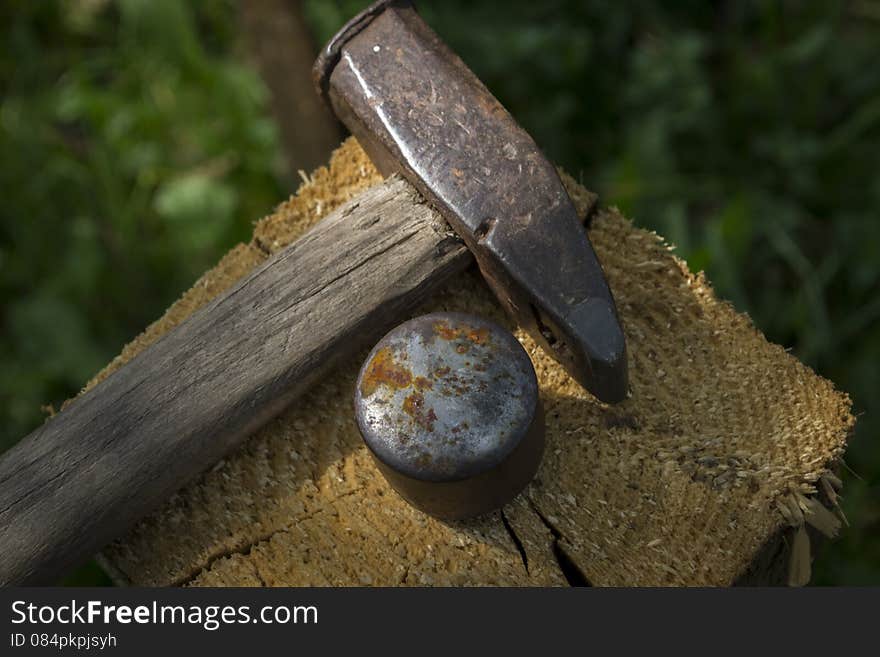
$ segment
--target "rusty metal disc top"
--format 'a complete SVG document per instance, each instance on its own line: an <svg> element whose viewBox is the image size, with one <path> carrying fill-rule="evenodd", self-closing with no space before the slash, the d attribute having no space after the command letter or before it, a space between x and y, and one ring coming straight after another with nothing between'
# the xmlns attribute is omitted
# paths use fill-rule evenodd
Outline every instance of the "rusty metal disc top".
<svg viewBox="0 0 880 657"><path fill-rule="evenodd" d="M525 486L535 473L543 448L543 419L535 373L528 355L512 334L491 321L456 313L438 313L415 318L390 331L372 350L361 370L355 392L356 419L362 435L383 473L396 490L419 509L443 518L460 518L484 513L505 503Z"/></svg>

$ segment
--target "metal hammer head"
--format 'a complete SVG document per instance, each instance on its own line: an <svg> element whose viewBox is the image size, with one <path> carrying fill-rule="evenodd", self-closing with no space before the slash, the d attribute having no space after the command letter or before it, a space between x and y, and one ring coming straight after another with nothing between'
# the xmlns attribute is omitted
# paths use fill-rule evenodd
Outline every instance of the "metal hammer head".
<svg viewBox="0 0 880 657"><path fill-rule="evenodd" d="M473 252L485 278L513 318L581 384L602 401L617 402L627 395L627 365L625 341L611 292L584 229L553 165L545 158L535 143L462 61L442 41L419 16L409 1L380 0L349 21L325 47L314 66L315 81L320 93L358 139L382 174L401 173L436 207Z"/></svg>

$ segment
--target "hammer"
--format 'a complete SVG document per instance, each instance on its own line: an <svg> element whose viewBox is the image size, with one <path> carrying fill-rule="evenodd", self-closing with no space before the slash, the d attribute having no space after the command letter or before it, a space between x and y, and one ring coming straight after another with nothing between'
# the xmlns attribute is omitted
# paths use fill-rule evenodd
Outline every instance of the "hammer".
<svg viewBox="0 0 880 657"><path fill-rule="evenodd" d="M347 23L322 51L313 70L318 91L357 138L387 180L331 214L304 236L275 255L21 441L0 459L0 584L49 584L96 552L225 455L292 402L329 369L376 338L408 314L450 277L476 260L485 279L509 314L585 388L603 402L616 403L627 395L626 348L614 301L595 253L556 172L528 134L404 0L380 0Z"/></svg>

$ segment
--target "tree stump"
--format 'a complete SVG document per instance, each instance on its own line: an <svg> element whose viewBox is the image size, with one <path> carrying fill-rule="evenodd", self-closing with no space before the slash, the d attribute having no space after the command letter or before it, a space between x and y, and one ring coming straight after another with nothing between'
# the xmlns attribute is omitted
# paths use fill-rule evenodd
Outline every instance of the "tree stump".
<svg viewBox="0 0 880 657"><path fill-rule="evenodd" d="M444 523L412 509L384 482L360 438L352 414L354 380L364 353L338 369L233 453L104 550L99 559L117 583L143 586L446 585L727 585L737 583L806 583L810 574L810 536L836 534L842 517L835 500L840 483L833 473L854 423L848 398L777 345L769 344L748 318L717 298L702 274L692 274L657 235L636 227L613 209L595 209L595 196L562 175L581 215L591 217L590 236L615 296L628 341L632 397L617 406L603 405L584 391L507 319L474 269L456 277L418 313L452 309L484 315L513 329L535 363L547 418L547 450L535 481L503 510L469 521ZM284 204L256 225L252 241L234 248L88 385L95 384L339 205L381 179L356 142L351 138Z"/></svg>

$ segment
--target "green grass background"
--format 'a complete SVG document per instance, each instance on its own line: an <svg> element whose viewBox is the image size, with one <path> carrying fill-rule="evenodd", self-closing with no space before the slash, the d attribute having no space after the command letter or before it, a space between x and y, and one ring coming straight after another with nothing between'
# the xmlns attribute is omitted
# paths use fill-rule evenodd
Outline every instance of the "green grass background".
<svg viewBox="0 0 880 657"><path fill-rule="evenodd" d="M704 269L720 294L751 315L762 331L852 395L859 422L846 459L844 508L852 525L816 559L815 584L880 584L880 446L877 442L880 346L880 5L874 1L671 1L663 2L428 0L419 3L421 12L533 135L550 157L641 224L655 229L673 242L694 271ZM8 447L43 421L42 404L60 405L168 305L286 194L278 132L268 111L267 90L244 56L234 2L227 0L74 0L47 2L9 0L0 6L0 356L0 450ZM317 42L322 42L366 1L307 0L303 5ZM93 563L72 576L67 583L107 583Z"/></svg>

